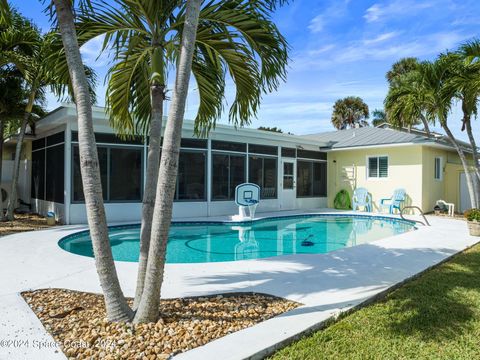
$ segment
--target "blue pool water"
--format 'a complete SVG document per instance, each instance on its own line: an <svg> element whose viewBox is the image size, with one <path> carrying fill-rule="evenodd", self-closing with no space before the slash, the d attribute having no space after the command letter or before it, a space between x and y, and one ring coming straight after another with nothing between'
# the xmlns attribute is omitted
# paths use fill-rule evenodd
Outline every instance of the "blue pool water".
<svg viewBox="0 0 480 360"><path fill-rule="evenodd" d="M265 219L241 224L223 223L172 223L167 249L167 263L194 263L231 261L262 258L294 254L311 254L326 253L343 248L370 242L415 229L414 225L409 222L381 217L375 217L348 215L305 215L299 216ZM114 259L120 261L137 262L139 253L139 225L111 227L109 233ZM75 254L93 257L92 245L88 230L62 238L59 243L61 248Z"/></svg>

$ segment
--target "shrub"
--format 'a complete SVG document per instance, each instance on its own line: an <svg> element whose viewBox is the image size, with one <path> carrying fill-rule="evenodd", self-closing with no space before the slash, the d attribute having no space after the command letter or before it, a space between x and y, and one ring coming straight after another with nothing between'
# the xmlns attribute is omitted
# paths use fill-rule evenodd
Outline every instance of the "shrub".
<svg viewBox="0 0 480 360"><path fill-rule="evenodd" d="M464 217L469 221L471 221L480 222L480 209L471 209L464 212Z"/></svg>
<svg viewBox="0 0 480 360"><path fill-rule="evenodd" d="M343 189L336 194L336 195L334 199L334 205L335 209L347 210L351 209L351 203L350 196L347 190Z"/></svg>

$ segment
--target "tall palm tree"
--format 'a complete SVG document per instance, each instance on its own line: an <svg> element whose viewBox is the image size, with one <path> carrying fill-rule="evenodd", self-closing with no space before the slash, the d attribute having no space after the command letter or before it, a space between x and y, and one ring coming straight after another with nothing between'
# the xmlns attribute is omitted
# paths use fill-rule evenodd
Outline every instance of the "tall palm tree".
<svg viewBox="0 0 480 360"><path fill-rule="evenodd" d="M23 98L24 93L22 85L22 80L18 73L14 69L2 68L0 71L0 184L2 177L3 149L5 134L5 130L6 124L12 117L19 116L23 107L18 105L23 101L24 97ZM0 201L0 221L4 221L5 217L3 205L3 198ZM4 196L1 193L0 196Z"/></svg>
<svg viewBox="0 0 480 360"><path fill-rule="evenodd" d="M472 125L472 117L476 118L478 111L477 105L480 94L480 40L476 39L462 45L457 52L458 56L454 56L450 55L454 60L455 67L454 76L450 79L453 89L459 96L462 102L462 110L464 115L462 121L462 131L466 131L472 148L478 187L480 187L480 162L476 140L473 134ZM480 197L477 201L480 207Z"/></svg>
<svg viewBox="0 0 480 360"><path fill-rule="evenodd" d="M50 32L42 34L32 25L33 29L37 32L37 39L29 44L30 53L20 55L11 53L4 55L5 61L14 64L20 71L27 88L27 97L23 116L18 135L15 155L11 194L7 209L7 216L8 220L14 220L14 213L17 197L17 186L19 174L21 152L27 125L32 119L32 113L38 99L43 97L47 88L51 89L57 96L62 97L70 88L70 79L64 63L64 56L59 46L58 37L55 32ZM89 87L92 88L95 81L95 74L89 69Z"/></svg>
<svg viewBox="0 0 480 360"><path fill-rule="evenodd" d="M110 244L103 200L99 164L92 119L91 97L88 80L81 56L77 39L72 6L72 2L68 0L53 0L57 20L63 44L77 109L80 164L89 228L95 257L96 267L105 300L108 319L112 321L127 321L131 319L133 314L122 292L116 271Z"/></svg>
<svg viewBox="0 0 480 360"><path fill-rule="evenodd" d="M367 104L359 97L350 96L337 100L334 105L331 120L334 127L338 130L343 130L349 128L370 126L367 120L369 117L369 109Z"/></svg>
<svg viewBox="0 0 480 360"><path fill-rule="evenodd" d="M424 113L413 108L408 108L402 105L396 103L395 99L402 95L402 93L406 86L410 83L411 86L415 86L416 82L412 77L415 72L419 68L420 64L417 58L407 57L408 58L403 58L393 64L391 68L386 74L386 78L389 84L389 91L387 97L389 99L386 109L387 119L389 111L397 111L396 115L391 118L396 121L390 123L395 126L401 128L406 128L410 131L412 127L423 124L424 130L430 138L431 134L429 125ZM410 90L412 94L415 90L420 90L412 87ZM400 116L400 112L406 112L404 116ZM422 96L422 94L418 92L417 96Z"/></svg>
<svg viewBox="0 0 480 360"><path fill-rule="evenodd" d="M111 3L93 3L94 11L82 16L79 23L79 36L82 42L100 36L105 36L104 49L113 49L115 56L109 74L106 106L113 126L118 132L129 135L139 133L148 134L150 139L142 213L139 265L134 308L138 306L143 289L147 262L159 166L163 103L165 99L167 68L175 65L180 55L180 41L187 4L181 1L116 0ZM213 127L223 110L226 74L230 74L234 81L236 96L230 108L230 120L237 126L247 125L256 113L262 94L277 89L280 80L285 79L285 70L287 62L287 43L276 27L267 16L276 3L267 1L245 1L229 0L221 2L202 1L192 66L192 72L197 83L200 103L195 125L197 134L203 134Z"/></svg>
<svg viewBox="0 0 480 360"><path fill-rule="evenodd" d="M177 175L180 144L185 107L193 60L201 0L187 0L183 30L172 102L164 137L159 175L157 185L157 195L154 210L154 219L152 227L152 235L144 289L134 320L137 323L156 321L159 315L159 309L160 293L164 270L166 247L172 214L173 199L175 190L175 182Z"/></svg>
<svg viewBox="0 0 480 360"><path fill-rule="evenodd" d="M473 208L477 206L476 200L477 196L474 187L469 165L465 154L451 131L448 121L448 116L451 110L454 95L446 86L450 70L451 64L441 57L434 62L424 62L420 63L417 69L402 76L397 83L396 86L391 88L385 100L385 106L388 110L389 120L394 123L405 122L413 122L421 116L432 123L438 122L443 129L459 156L466 175L467 184Z"/></svg>
<svg viewBox="0 0 480 360"><path fill-rule="evenodd" d="M2 176L2 163L3 143L5 138L16 135L21 125L28 96L28 90L25 85L25 82L20 71L13 66L8 65L0 68L0 180ZM46 112L43 106L44 102L43 94L37 94L34 105L32 108L32 113L37 118L44 116ZM0 221L5 220L5 216L2 202L0 210Z"/></svg>

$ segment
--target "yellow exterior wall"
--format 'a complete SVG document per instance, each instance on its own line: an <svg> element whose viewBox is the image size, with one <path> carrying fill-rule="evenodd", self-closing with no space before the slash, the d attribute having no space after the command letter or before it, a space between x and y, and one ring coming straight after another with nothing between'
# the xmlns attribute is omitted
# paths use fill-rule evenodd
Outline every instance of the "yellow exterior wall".
<svg viewBox="0 0 480 360"><path fill-rule="evenodd" d="M343 188L348 190L351 195L355 187L366 187L372 196L373 206L373 211L378 211L380 200L391 196L396 188L405 188L407 195L407 199L406 203L419 206L423 208L422 181L423 172L422 157L422 146L394 146L390 147L367 148L350 150L334 151L328 153L328 196L329 206L333 208L333 200L338 191ZM367 156L388 156L389 160L388 178L372 179L367 178ZM356 171L356 178L352 181L346 180L344 168L347 167L347 173L350 167L355 167Z"/></svg>
<svg viewBox="0 0 480 360"><path fill-rule="evenodd" d="M460 176L464 171L458 154L454 151L449 151L427 147L423 147L424 169L424 201L432 208L435 204L436 200L441 199L445 200L447 202L454 203L456 210L460 209ZM440 157L444 160L443 165L443 181L434 180L434 157ZM467 154L467 158L471 164L473 159Z"/></svg>
<svg viewBox="0 0 480 360"><path fill-rule="evenodd" d="M16 144L5 144L3 150L3 154L2 159L5 160L13 160L14 158L15 153L16 149ZM31 160L31 153L32 145L31 141L25 141L22 147L21 158L23 160Z"/></svg>
<svg viewBox="0 0 480 360"><path fill-rule="evenodd" d="M412 146L400 146L369 148L335 151L328 152L328 206L332 208L335 195L342 189L348 190L351 196L355 187L363 187L368 189L372 197L374 211L379 211L379 204L381 199L390 197L396 188L405 188L407 195L406 204L419 206L425 212L432 212L437 200L441 199L455 204L457 210L460 206L460 174L464 171L458 155L454 150L451 151L432 147L411 145ZM388 178L382 179L367 179L367 156L389 156L389 171ZM442 157L442 179L438 180L434 178L435 157ZM355 179L348 179L353 167L357 170Z"/></svg>
<svg viewBox="0 0 480 360"><path fill-rule="evenodd" d="M432 212L437 200L442 199L448 202L452 202L452 199L445 196L446 181L445 170L449 155L449 151L441 149L423 146L422 149L423 171L423 210L426 212ZM440 157L442 164L442 172L440 181L434 178L435 160L436 157Z"/></svg>

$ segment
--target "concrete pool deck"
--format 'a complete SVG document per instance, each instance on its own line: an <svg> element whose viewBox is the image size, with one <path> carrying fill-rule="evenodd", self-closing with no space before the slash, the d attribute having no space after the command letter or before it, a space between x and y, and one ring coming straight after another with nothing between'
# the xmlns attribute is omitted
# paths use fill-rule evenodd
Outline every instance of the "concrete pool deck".
<svg viewBox="0 0 480 360"><path fill-rule="evenodd" d="M418 230L405 233L373 242L322 254L306 255L291 255L264 259L217 263L181 264L167 264L164 283L162 289L162 297L179 297L231 292L260 292L282 297L302 303L301 307L251 327L216 340L206 345L176 356L175 359L232 359L261 358L283 343L310 329L314 329L327 319L360 304L474 244L480 239L469 236L466 223L461 220L429 216L431 227L418 226ZM11 235L0 238L0 359L65 359L63 353L55 346L54 341L18 293L22 291L43 288L65 288L74 290L101 293L93 259L65 252L57 244L58 240L69 234L86 229L86 226L66 226L39 231ZM134 296L137 263L116 262L119 277L126 296ZM332 212L316 211L264 213L257 216L285 215ZM197 220L225 220L225 218L196 219Z"/></svg>

